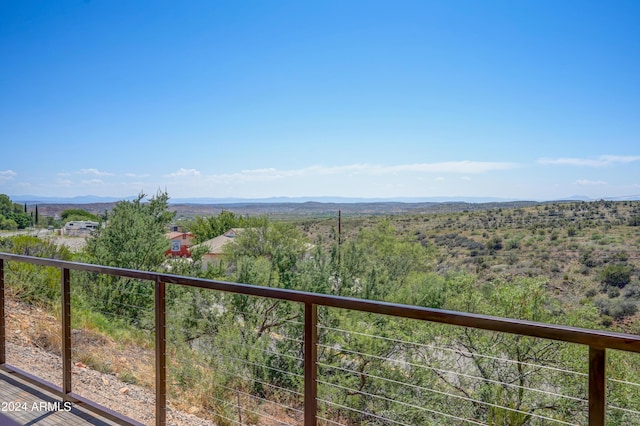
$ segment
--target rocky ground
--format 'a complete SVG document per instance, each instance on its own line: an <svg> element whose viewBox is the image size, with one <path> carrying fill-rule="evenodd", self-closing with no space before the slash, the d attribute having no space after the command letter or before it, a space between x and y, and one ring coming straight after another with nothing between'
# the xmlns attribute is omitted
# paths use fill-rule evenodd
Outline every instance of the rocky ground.
<svg viewBox="0 0 640 426"><path fill-rule="evenodd" d="M59 328L57 320L39 309L7 300L6 332L7 336L7 362L38 377L61 387L62 362L60 356L59 342L56 342L55 334L51 335L52 329ZM152 388L126 382L120 379L117 374L100 372L77 359L84 359L87 355L79 352L74 358L74 364L72 370L72 384L74 392L145 424L155 424L155 393ZM95 345L97 338L102 344L102 350L118 357L114 364L125 364L133 369L146 368L153 369L151 353L141 353L139 348L115 348L112 342L87 332L74 331L73 341L80 349L89 344ZM214 423L175 409L169 404L167 420L169 425L191 425L195 426L214 425ZM113 371L121 371L122 366L112 365Z"/></svg>
<svg viewBox="0 0 640 426"><path fill-rule="evenodd" d="M52 236L52 241L58 246L66 246L71 252L76 253L80 252L86 245L86 241L84 237L76 237L56 236Z"/></svg>

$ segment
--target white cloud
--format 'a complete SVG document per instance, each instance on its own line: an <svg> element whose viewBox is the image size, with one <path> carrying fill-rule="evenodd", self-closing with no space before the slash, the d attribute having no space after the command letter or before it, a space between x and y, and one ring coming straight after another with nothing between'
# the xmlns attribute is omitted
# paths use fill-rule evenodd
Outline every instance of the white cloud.
<svg viewBox="0 0 640 426"><path fill-rule="evenodd" d="M588 186L607 185L607 182L599 180L597 181L585 180L587 179L582 179L575 182L579 185Z"/></svg>
<svg viewBox="0 0 640 426"><path fill-rule="evenodd" d="M435 178L436 181L443 181L447 180L445 178L440 176L440 177Z"/></svg>
<svg viewBox="0 0 640 426"><path fill-rule="evenodd" d="M71 180L67 179L58 179L56 182L58 186L70 187L74 184L73 183Z"/></svg>
<svg viewBox="0 0 640 426"><path fill-rule="evenodd" d="M603 167L618 164L627 164L633 162L640 161L640 156L626 156L606 155L602 155L595 158L555 158L557 159L542 158L537 161L541 164L562 165L594 167Z"/></svg>
<svg viewBox="0 0 640 426"><path fill-rule="evenodd" d="M83 179L82 184L89 185L102 185L105 183L100 179L92 179L88 180L84 180Z"/></svg>
<svg viewBox="0 0 640 426"><path fill-rule="evenodd" d="M437 163L423 163L394 166L386 166L381 169L386 172L392 171L403 172L415 172L438 173L454 173L475 174L484 173L492 171L507 170L513 169L518 167L517 163L503 162L490 162L466 161L441 162Z"/></svg>
<svg viewBox="0 0 640 426"><path fill-rule="evenodd" d="M277 171L277 169L273 168L264 168L260 169L246 170L241 170L240 174L241 173L252 174L259 174L268 173L272 173Z"/></svg>
<svg viewBox="0 0 640 426"><path fill-rule="evenodd" d="M126 178L127 177L138 178L148 177L151 175L147 174L141 174L129 173L125 173Z"/></svg>
<svg viewBox="0 0 640 426"><path fill-rule="evenodd" d="M17 173L12 170L7 170L3 171L0 171L0 182L5 182L13 179L17 174Z"/></svg>
<svg viewBox="0 0 640 426"><path fill-rule="evenodd" d="M461 176L460 179L466 181L471 181L472 179L471 177L467 176Z"/></svg>
<svg viewBox="0 0 640 426"><path fill-rule="evenodd" d="M609 155L605 155L600 158L612 164L615 163L628 163L633 162L640 161L640 156L621 156Z"/></svg>
<svg viewBox="0 0 640 426"><path fill-rule="evenodd" d="M89 174L99 176L111 176L114 174L112 173L106 172L93 168L88 168L86 169L81 169L76 173L81 174Z"/></svg>
<svg viewBox="0 0 640 426"><path fill-rule="evenodd" d="M172 173L167 176L171 177L175 177L192 176L200 176L200 171L199 171L195 169L189 169L181 168L176 172Z"/></svg>
<svg viewBox="0 0 640 426"><path fill-rule="evenodd" d="M492 171L509 170L518 167L516 163L500 162L457 161L456 162L423 163L389 166L366 164L355 164L339 166L311 166L300 169L280 170L273 168L265 168L249 170L242 170L237 173L209 176L214 179L236 179L246 181L257 180L269 180L295 176L330 175L346 174L351 175L388 175L404 173L429 173L478 174Z"/></svg>

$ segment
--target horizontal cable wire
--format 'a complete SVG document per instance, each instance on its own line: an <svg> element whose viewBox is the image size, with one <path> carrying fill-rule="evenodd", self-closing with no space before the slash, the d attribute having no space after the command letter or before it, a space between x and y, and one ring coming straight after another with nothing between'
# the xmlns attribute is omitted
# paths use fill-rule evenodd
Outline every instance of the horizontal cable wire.
<svg viewBox="0 0 640 426"><path fill-rule="evenodd" d="M288 392L296 395L302 397L304 396L304 394L300 392L285 388L258 380L256 379L252 379L240 376L241 375L230 373L228 373L230 376L238 378L246 381L259 383L259 384L271 387L279 390Z"/></svg>
<svg viewBox="0 0 640 426"><path fill-rule="evenodd" d="M144 331L140 328L130 323L132 318L126 316L99 310L98 309L90 308L93 313L99 313L111 319L115 318L123 321L127 323L139 331ZM77 317L83 319L87 317L86 315L80 315L72 309L72 315L75 319ZM151 311L146 311L149 312ZM149 330L144 330L145 331Z"/></svg>
<svg viewBox="0 0 640 426"><path fill-rule="evenodd" d="M626 412L631 414L640 415L640 412L629 409L624 408L611 405L607 405L608 408L621 411Z"/></svg>
<svg viewBox="0 0 640 426"><path fill-rule="evenodd" d="M264 353L277 356L295 360L298 361L304 362L304 359L292 355L282 354L284 353L279 353L256 347L253 347L253 349L257 350Z"/></svg>
<svg viewBox="0 0 640 426"><path fill-rule="evenodd" d="M258 412L245 408L240 407L240 409L247 412L252 413L260 417L265 418L283 425L290 426L296 426L292 424L278 419L272 416L262 413Z"/></svg>
<svg viewBox="0 0 640 426"><path fill-rule="evenodd" d="M281 335L279 334L276 336L269 334L269 338L270 337L275 340L282 341L288 341L300 344L300 345L304 344L304 341L299 339L289 337L285 335ZM179 330L186 331L188 330L184 329L172 328L170 329L181 331ZM255 330L257 334L257 330L253 329ZM209 323L212 324L214 323Z"/></svg>
<svg viewBox="0 0 640 426"><path fill-rule="evenodd" d="M452 397L478 404L520 413L530 416L553 421L560 422L561 421L541 415L536 414L516 409L510 408L487 402L482 401L467 397L420 386L370 374L365 374L338 367L331 367L331 368L358 375L363 375L370 378L377 379L404 386L410 387L415 389ZM318 380L318 382L331 386L341 387L343 386L336 385ZM355 392L360 392L354 389L346 389Z"/></svg>
<svg viewBox="0 0 640 426"><path fill-rule="evenodd" d="M133 308L144 311L150 312L154 311L154 307L152 306L145 308L143 306L139 305L134 305L121 302L112 301L108 301L109 304L124 307ZM91 301L95 303L99 306L104 304L105 302L96 298L88 296L85 300ZM153 294L151 294L151 297L153 297Z"/></svg>
<svg viewBox="0 0 640 426"><path fill-rule="evenodd" d="M638 386L640 386L640 383L631 382L622 380L614 379L610 378L606 380L608 381L627 385Z"/></svg>
<svg viewBox="0 0 640 426"><path fill-rule="evenodd" d="M122 295L148 296L153 294L155 286L155 283L150 281L142 282L138 281L138 283L148 286L148 292L143 293L135 290L131 288L119 288L118 293ZM95 285L94 283L83 283L78 281L72 277L71 280L71 288L72 292L74 291L76 286L78 286L83 290L87 289L91 290Z"/></svg>
<svg viewBox="0 0 640 426"><path fill-rule="evenodd" d="M266 399L237 389L231 388L227 386L221 385L217 385L223 388L233 392L237 392L250 398L256 399L262 401L266 403L275 405L285 409L295 411L299 413L303 413L303 411L295 408Z"/></svg>
<svg viewBox="0 0 640 426"><path fill-rule="evenodd" d="M234 307L226 312L233 314L243 316L250 312L248 312L238 309ZM272 302L274 305L277 301L281 302L281 306L287 306L287 304L293 307L296 302L287 301L279 299L276 299L276 302ZM254 300L259 301L270 300L260 296L249 296ZM303 314L299 312L298 314L292 315L292 319L284 322L292 321L294 318L298 317L302 318ZM277 312L275 310L269 313ZM268 308L265 310L267 311L270 309ZM298 324L303 324L302 322ZM266 312L263 313L266 314Z"/></svg>
<svg viewBox="0 0 640 426"><path fill-rule="evenodd" d="M340 426L347 426L345 425L323 417L318 415L315 417L319 420L320 420L334 424Z"/></svg>
<svg viewBox="0 0 640 426"><path fill-rule="evenodd" d="M337 403L317 398L317 400L326 404L334 406L354 412L370 417L376 418L384 421L389 422L403 426L412 426L405 423L400 422L377 415L372 413L368 413L354 408L350 407Z"/></svg>
<svg viewBox="0 0 640 426"><path fill-rule="evenodd" d="M588 374L564 369L519 361L506 358L495 357L456 349L424 344L397 339L374 335L358 332L323 326L318 325L318 328L345 333L359 335L365 337L369 337L389 341L396 343L402 343L429 349L452 352L467 356L472 356L511 363L547 369L560 372L588 377Z"/></svg>
<svg viewBox="0 0 640 426"><path fill-rule="evenodd" d="M412 426L405 423L400 422L384 417L352 408L344 405L322 399L318 399L318 400L327 404L332 405L355 412L371 417L377 418L386 422L390 422L404 426ZM439 415L458 420L482 426L490 426L481 422L471 419L467 419L444 413L433 410L428 409L421 407L417 407L432 414ZM391 400L392 402L396 401Z"/></svg>
<svg viewBox="0 0 640 426"><path fill-rule="evenodd" d="M119 295L123 298L144 299L148 299L153 305L153 290L148 293L144 293L130 292L117 290ZM77 295L87 301L91 301L101 303L105 302L97 295L86 292L77 292L72 288L72 293L74 296L74 298L77 293L81 294ZM116 304L116 303L120 304L124 306L133 306L125 303L112 300L107 300L108 302Z"/></svg>
<svg viewBox="0 0 640 426"><path fill-rule="evenodd" d="M289 320L285 323L296 325L302 327L305 325L304 322L297 321L293 320ZM301 315L300 315L301 317L303 316Z"/></svg>
<svg viewBox="0 0 640 426"><path fill-rule="evenodd" d="M130 323L132 319L131 317L120 314L99 309L92 306L87 308L93 313L97 313L101 314L106 317L111 318L117 318L125 322ZM134 307L136 311L140 313L139 318L145 315L150 317L154 312L152 309L145 309L141 307ZM88 317L85 315L80 315L81 312L77 312L76 308L72 308L72 315L82 318Z"/></svg>
<svg viewBox="0 0 640 426"><path fill-rule="evenodd" d="M379 395L372 394L367 392L360 391L356 389L347 388L347 387L325 382L321 381L317 381L320 383L347 391L353 393L353 392L368 396L374 398L380 399L409 407L431 412L432 410L424 407L420 407L416 405L401 401L396 400ZM542 419L566 425L575 425L575 423L568 423L564 421L531 413L524 411L513 409L494 404L488 404L496 408L501 408L506 410L524 414L528 415Z"/></svg>
<svg viewBox="0 0 640 426"><path fill-rule="evenodd" d="M288 336L279 335L277 339L278 340L289 341L301 344L305 344L303 340L287 337Z"/></svg>
<svg viewBox="0 0 640 426"><path fill-rule="evenodd" d="M575 397L559 394L552 392L531 388L510 383L502 382L495 380L453 371L441 369L425 365L417 364L411 362L382 357L370 354L361 353L356 351L351 351L343 349L341 351L358 355L370 357L381 360L386 361L409 365L413 367L430 370L438 373L451 374L467 378L474 379L491 383L503 385L531 391L562 398L578 401L585 402L586 400ZM333 368L330 364L318 363L321 366ZM355 372L357 374L361 373Z"/></svg>
<svg viewBox="0 0 640 426"><path fill-rule="evenodd" d="M141 325L132 324L131 321L132 318L126 316L104 311L92 307L90 308L93 313L97 313L101 314L109 319L117 319L122 321L134 328L138 331L143 331L147 332L150 329L144 329L139 326ZM79 313L75 312L75 309L72 309L72 317L77 318L83 319L88 317L85 315L79 315ZM139 311L143 311L150 314L153 311L139 309Z"/></svg>
<svg viewBox="0 0 640 426"><path fill-rule="evenodd" d="M234 403L229 402L213 396L210 396L211 399L215 400L232 407L239 409L239 410L255 414L261 417L266 418L284 425L291 426L295 426L271 416L266 414L254 411L245 407L240 406Z"/></svg>
<svg viewBox="0 0 640 426"><path fill-rule="evenodd" d="M263 364L260 364L238 358L233 357L229 355L220 354L221 357L230 359L254 366L261 367L279 372L284 374L288 374L299 378L304 378L304 376L300 374L295 373L286 371L272 367L267 366Z"/></svg>
<svg viewBox="0 0 640 426"><path fill-rule="evenodd" d="M218 417L225 420L230 421L236 424L243 426L246 424L240 422L239 420L230 418L218 413L216 413L215 412L214 417Z"/></svg>
<svg viewBox="0 0 640 426"><path fill-rule="evenodd" d="M431 412L432 410L412 404L382 396L343 386L322 381L319 380L318 383L333 387L338 388L351 393L355 393L377 399L385 400L386 401L416 409Z"/></svg>
<svg viewBox="0 0 640 426"><path fill-rule="evenodd" d="M274 324L266 328L269 329L273 329L273 328L277 329L288 325L292 325L296 327L302 328L304 325L304 323L288 319L289 320L278 321ZM247 312L239 311L235 310L230 312L225 311L224 314L233 317L231 318L236 318L240 317L241 318L250 313ZM276 314L270 314L273 316L277 318ZM302 329L301 332L302 334Z"/></svg>

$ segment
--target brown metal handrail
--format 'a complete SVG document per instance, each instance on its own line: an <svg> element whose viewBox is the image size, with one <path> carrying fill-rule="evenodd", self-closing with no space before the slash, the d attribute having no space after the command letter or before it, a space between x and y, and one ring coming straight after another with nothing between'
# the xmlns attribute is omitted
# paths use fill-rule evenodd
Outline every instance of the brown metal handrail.
<svg viewBox="0 0 640 426"><path fill-rule="evenodd" d="M97 404L72 392L71 371L71 331L70 270L75 270L151 281L155 283L156 377L156 425L166 425L166 345L165 284L173 284L301 303L305 305L304 322L304 425L317 425L317 307L322 306L360 311L452 325L561 341L589 346L589 425L604 426L606 406L605 395L605 371L606 349L612 349L640 353L640 336L474 314L298 291L150 272L18 255L0 253L0 367L7 371L13 372L34 383L46 387L67 400L83 403L89 408L122 424L137 424L136 422ZM5 354L5 347L4 260L61 268L63 367L63 385L62 389L7 364Z"/></svg>

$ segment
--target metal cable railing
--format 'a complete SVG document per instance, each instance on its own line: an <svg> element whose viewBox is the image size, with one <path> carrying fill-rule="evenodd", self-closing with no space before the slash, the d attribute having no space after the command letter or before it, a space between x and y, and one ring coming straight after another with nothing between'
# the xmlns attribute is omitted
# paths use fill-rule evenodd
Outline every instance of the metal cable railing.
<svg viewBox="0 0 640 426"><path fill-rule="evenodd" d="M526 416L542 423L574 424L547 414L545 410L573 410L566 404L582 404L590 425L604 425L607 409L624 416L638 416L640 411L617 403L606 406L607 386L640 386L624 378L606 379L606 352L610 349L640 353L640 337L623 334L479 315L241 284L0 253L0 365L6 370L22 373L6 362L6 340L4 294L6 262L19 262L57 268L61 270L62 387L54 390L67 400L80 400L96 411L120 422L136 424L133 420L75 394L71 373L71 270L149 281L154 293L142 292L137 295L153 299L154 309L141 313L151 324L155 344L156 424L167 424L167 331L178 332L167 324L167 286L180 286L292 302L301 313L273 326L261 346L250 347L248 340L241 349L277 361L275 365L268 365L230 354L214 351L210 356L231 361L234 365L267 370L297 385L285 385L262 378L252 382L289 395L289 403L282 403L234 386L232 382L220 384L219 390L236 395L238 401L231 402L217 395L212 397L222 404L276 424L291 424L289 420L281 419L259 408L268 405L294 412L295 424L346 424L357 419L388 424L415 424L414 420L458 422L462 424L487 424L486 418L493 416ZM499 354L484 354L470 350L377 335L365 330L352 330L319 324L318 307L414 320L419 324L440 324L583 345L590 350L584 362L589 366L587 374L559 365L541 365L532 360L513 359ZM488 401L475 396L472 391L501 392L511 387L519 392L538 394L553 400L552 408L515 406L510 402ZM542 384L542 388L531 387L526 380L528 374L543 374L564 374L577 381L576 389L584 391L584 396L558 393L552 383ZM444 356L477 359L479 364L473 368L461 361L458 369L433 367L425 362ZM329 333L337 333L374 342L373 349L385 347L385 352L371 353L358 345L348 347L349 339L341 338L339 343L326 340ZM474 372L474 368L489 368L493 365L507 366L504 377L496 378ZM357 380L385 382L392 394L384 394L358 384ZM430 372L419 376L433 384L411 382L413 370ZM251 384L252 380L232 371L229 377ZM140 309L135 305L120 301L114 301L121 309ZM278 344L294 344L293 352L282 352ZM513 377L509 368L534 371ZM217 413L231 423L244 424L225 413ZM465 402L469 407L453 407L449 400ZM375 401L381 408L373 411L369 409L368 401ZM303 337L287 335L293 326ZM347 377L346 383L332 381L339 375ZM361 366L374 366L377 371L364 371ZM431 406L426 402L440 400L441 405ZM257 333L257 329L247 328L244 333ZM34 382L41 382L38 378L25 374ZM428 352L430 357L417 357Z"/></svg>

